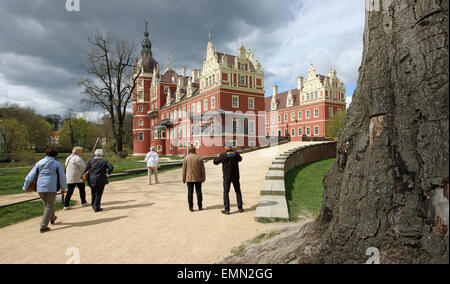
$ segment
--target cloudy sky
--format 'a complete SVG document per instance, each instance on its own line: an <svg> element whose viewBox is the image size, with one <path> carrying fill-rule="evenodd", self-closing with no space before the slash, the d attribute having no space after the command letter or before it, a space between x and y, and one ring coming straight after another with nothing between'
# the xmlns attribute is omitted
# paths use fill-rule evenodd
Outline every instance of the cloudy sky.
<svg viewBox="0 0 450 284"><path fill-rule="evenodd" d="M144 20L148 20L153 54L163 68L165 56L174 56L176 67L200 68L206 53L208 31L212 32L216 51L237 54L241 43L253 50L256 58L262 63L265 74L266 96L272 95L272 85L277 84L281 92L296 87L296 78L301 75L306 76L310 63L314 64L318 72L325 75L333 66L345 84L349 102L354 91L361 61L364 20L364 1L358 0L156 0L80 0L80 12L66 12L66 0L0 0L0 103L9 102L35 108L41 114L57 113L62 115L68 107L80 111L85 109L79 104L83 96L76 84L80 77L85 75L81 66L84 61L87 35L98 30L118 39L124 39L140 45L143 38Z"/></svg>

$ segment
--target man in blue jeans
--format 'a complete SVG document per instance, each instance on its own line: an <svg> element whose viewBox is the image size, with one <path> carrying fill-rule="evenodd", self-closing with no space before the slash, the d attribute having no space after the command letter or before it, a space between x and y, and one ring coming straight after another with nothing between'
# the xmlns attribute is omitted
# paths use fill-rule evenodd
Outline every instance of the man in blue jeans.
<svg viewBox="0 0 450 284"><path fill-rule="evenodd" d="M240 185L239 162L241 162L242 158L240 154L232 149L231 145L225 152L221 154L213 161L215 165L222 164L223 176L224 198L224 205L225 209L221 211L223 214L228 215L230 214L230 207L229 194L231 185L232 183L236 193L238 209L240 213L244 213L243 206L242 195Z"/></svg>

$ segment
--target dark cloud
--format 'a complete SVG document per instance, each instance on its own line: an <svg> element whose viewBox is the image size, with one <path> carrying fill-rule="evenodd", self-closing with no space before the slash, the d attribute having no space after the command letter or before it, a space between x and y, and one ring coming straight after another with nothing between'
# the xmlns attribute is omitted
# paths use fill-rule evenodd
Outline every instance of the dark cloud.
<svg viewBox="0 0 450 284"><path fill-rule="evenodd" d="M150 36L153 54L163 68L164 58L169 55L175 56L176 67L200 68L205 55L208 36L208 31L212 32L216 50L236 54L241 41L255 52L255 57L261 61L266 75L266 91L271 89L270 83L276 79L276 74L268 68L281 48L281 41L275 39L277 34L296 20L305 3L310 3L310 0L152 0L81 0L80 12L66 12L65 7L65 0L30 0L26 1L0 1L0 90L9 86L9 90L0 92L0 101L15 98L22 104L32 104L40 112L47 112L52 106L39 106L37 96L48 102L53 102L57 113L63 113L66 108L81 110L79 102L83 96L75 83L85 74L81 66L84 61L84 52L87 47L86 36L98 30L118 39L123 39L135 43L140 51L140 45L143 38L144 20L149 21Z"/></svg>
<svg viewBox="0 0 450 284"><path fill-rule="evenodd" d="M270 33L289 22L299 2L295 0L274 1L270 0L227 1L213 0L191 0L187 1L175 0L163 1L159 0L145 1L134 0L130 1L114 0L80 0L80 12L66 12L65 1L43 0L39 1L0 1L0 83L28 88L45 97L60 102L60 107L78 108L78 102L82 96L76 86L77 79L85 75L82 66L87 35L97 30L104 32L115 38L128 40L139 46L143 36L144 20L149 20L153 54L163 68L164 58L168 55L175 56L177 67L186 66L190 68L200 68L203 60L209 31L213 33L216 48L221 51L237 53L229 48L230 42L236 42L254 29L258 29ZM257 52L263 53L265 48L271 48L270 44L262 44ZM8 98L12 96L14 90L10 90ZM26 99L27 94L23 94L22 100Z"/></svg>

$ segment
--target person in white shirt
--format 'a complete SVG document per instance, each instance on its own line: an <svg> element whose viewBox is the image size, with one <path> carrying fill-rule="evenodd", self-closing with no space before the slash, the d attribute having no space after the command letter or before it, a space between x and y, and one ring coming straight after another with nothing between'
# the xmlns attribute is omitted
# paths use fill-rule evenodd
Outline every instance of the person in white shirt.
<svg viewBox="0 0 450 284"><path fill-rule="evenodd" d="M152 171L154 172L155 176L155 183L158 184L159 184L158 176L158 172L159 156L155 151L155 147L153 146L151 146L150 152L148 152L145 158L146 163L147 161L148 177L148 184L151 185L151 179Z"/></svg>

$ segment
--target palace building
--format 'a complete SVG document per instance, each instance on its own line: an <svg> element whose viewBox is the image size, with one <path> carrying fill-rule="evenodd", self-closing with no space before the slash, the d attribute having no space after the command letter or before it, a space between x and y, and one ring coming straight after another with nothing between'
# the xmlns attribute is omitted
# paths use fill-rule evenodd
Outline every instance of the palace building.
<svg viewBox="0 0 450 284"><path fill-rule="evenodd" d="M315 69L312 64L309 69L308 77L305 82L303 77L298 78L297 88L282 93L278 93L278 86L273 86L273 96L265 98L266 118L266 136L290 137L291 141L302 141L303 137L314 138L326 138L326 125L332 116L346 110L346 103L345 88L343 82L339 80L334 69L329 72L327 76L317 74Z"/></svg>
<svg viewBox="0 0 450 284"><path fill-rule="evenodd" d="M228 145L244 148L260 145L264 137L265 118L264 75L261 64L255 59L252 51L241 46L237 56L216 52L210 34L206 49L206 56L201 69L192 69L191 77L187 75L187 70L184 66L179 75L172 64L168 64L163 71L152 54L148 32L146 28L144 39L142 43L142 51L133 73L133 78L137 78L137 85L133 97L133 114L134 156L145 155L153 144L160 155L185 155L189 145L194 144L198 149L199 155L210 156L223 152ZM262 137L257 136L260 132Z"/></svg>

